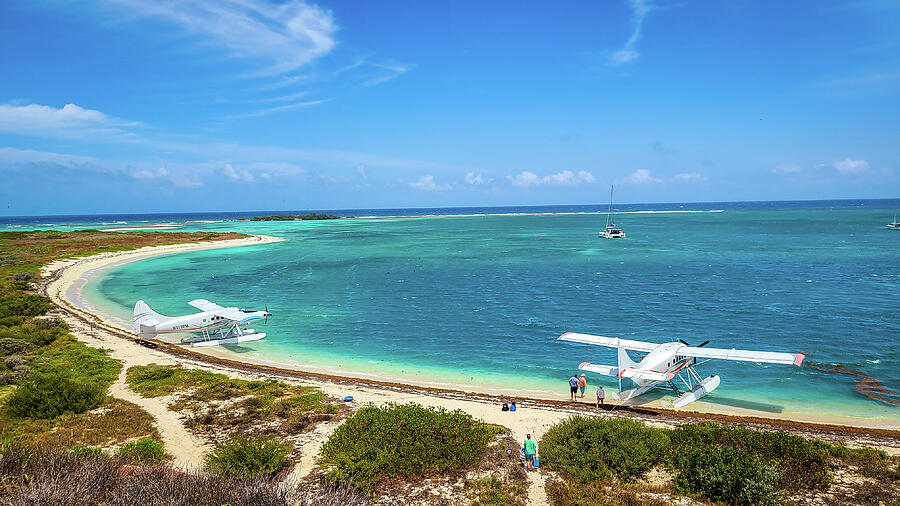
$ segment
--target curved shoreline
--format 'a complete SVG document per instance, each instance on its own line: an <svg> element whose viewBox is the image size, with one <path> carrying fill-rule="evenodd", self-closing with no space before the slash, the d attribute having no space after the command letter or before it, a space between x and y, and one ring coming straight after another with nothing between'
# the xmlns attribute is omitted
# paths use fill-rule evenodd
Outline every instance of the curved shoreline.
<svg viewBox="0 0 900 506"><path fill-rule="evenodd" d="M53 262L42 269L45 280L41 290L58 306L71 315L94 328L122 339L130 346L137 346L129 342L135 337L128 330L94 313L81 305L78 285L91 275L107 268L151 257L200 250L272 243L283 239L267 236L254 236L244 239L150 247ZM220 350L206 350L202 353L192 349L157 341L167 354L234 370L290 377L323 380L342 385L364 385L410 393L433 394L496 403L497 395L495 390L466 385L453 385L449 388L418 384L405 378L387 378L376 375L331 369L297 366L270 361L239 358ZM887 423L869 423L865 420L829 415L813 416L791 413L780 416L768 414L747 414L726 410L695 412L637 406L628 408L618 407L612 409L653 422L674 423L707 419L804 430L864 434L900 440L900 426ZM522 391L514 393L502 393L505 397L518 399L553 410L570 409L583 410L585 403L576 404L551 398L535 398Z"/></svg>

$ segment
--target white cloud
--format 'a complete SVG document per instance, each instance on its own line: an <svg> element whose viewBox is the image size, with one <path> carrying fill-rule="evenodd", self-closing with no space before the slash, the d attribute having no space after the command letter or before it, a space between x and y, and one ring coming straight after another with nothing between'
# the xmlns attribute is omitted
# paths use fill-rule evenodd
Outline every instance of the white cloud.
<svg viewBox="0 0 900 506"><path fill-rule="evenodd" d="M467 184L474 185L479 185L488 184L494 180L489 178L484 178L481 173L476 174L476 173L471 171L466 174L464 178Z"/></svg>
<svg viewBox="0 0 900 506"><path fill-rule="evenodd" d="M681 182L697 182L705 180L705 179L700 173L696 172L692 172L688 173L680 173L674 176L674 180Z"/></svg>
<svg viewBox="0 0 900 506"><path fill-rule="evenodd" d="M321 99L319 100L304 101L285 105L265 108L250 112L231 116L233 118L238 118L257 117L305 108L321 104L330 101L327 99Z"/></svg>
<svg viewBox="0 0 900 506"><path fill-rule="evenodd" d="M256 62L260 61L268 65L260 74L275 75L294 70L330 52L336 45L335 34L338 29L333 17L332 12L299 0L288 0L279 4L241 0L106 0L111 3L122 6L141 16L160 18L179 26L187 32L204 38L227 49L234 56Z"/></svg>
<svg viewBox="0 0 900 506"><path fill-rule="evenodd" d="M391 80L405 73L409 70L409 66L405 65L394 64L392 65L371 63L371 66L380 69L388 71L385 75L383 75L371 78L363 82L360 86L365 87L374 86Z"/></svg>
<svg viewBox="0 0 900 506"><path fill-rule="evenodd" d="M170 184L184 188L194 188L203 186L203 181L195 175L180 173L172 173L165 167L161 167L155 170L146 169L134 170L130 171L130 176L135 179L144 183L165 184Z"/></svg>
<svg viewBox="0 0 900 506"><path fill-rule="evenodd" d="M803 168L799 165L794 163L782 163L773 167L772 172L778 174L796 174L802 172Z"/></svg>
<svg viewBox="0 0 900 506"><path fill-rule="evenodd" d="M628 176L624 178L617 179L615 183L622 184L632 184L637 185L644 184L659 183L663 180L652 176L649 170L645 169L638 169Z"/></svg>
<svg viewBox="0 0 900 506"><path fill-rule="evenodd" d="M252 173L245 169L239 170L234 169L232 165L226 163L223 170L227 178L231 181L238 181L253 182L255 179Z"/></svg>
<svg viewBox="0 0 900 506"><path fill-rule="evenodd" d="M141 123L128 121L106 115L100 111L83 108L74 104L68 104L58 109L51 106L34 104L26 105L0 104L0 130L16 134L22 133L70 137L95 137L100 134L131 135L124 127L137 126Z"/></svg>
<svg viewBox="0 0 900 506"><path fill-rule="evenodd" d="M649 0L630 0L629 2L633 12L632 22L634 26L632 33L625 45L620 50L613 52L609 59L609 65L619 65L633 61L639 58L640 54L635 47L642 35L642 26L644 18L654 7Z"/></svg>
<svg viewBox="0 0 900 506"><path fill-rule="evenodd" d="M53 163L61 165L71 166L85 164L98 164L99 160L95 158L86 156L30 150L22 150L14 148L0 147L0 162L13 163Z"/></svg>
<svg viewBox="0 0 900 506"><path fill-rule="evenodd" d="M368 178L366 170L366 166L363 164L358 164L356 168L356 170L360 177L367 180Z"/></svg>
<svg viewBox="0 0 900 506"><path fill-rule="evenodd" d="M593 183L595 179L592 173L583 170L579 170L577 174L570 170L565 170L561 172L541 177L529 171L524 171L512 176L506 176L513 186L525 187L530 186L537 186L546 184L574 186L583 183Z"/></svg>
<svg viewBox="0 0 900 506"><path fill-rule="evenodd" d="M409 182L408 185L413 188L420 190L429 191L446 190L451 187L448 185L440 185L436 184L433 175L425 175L420 177L417 181Z"/></svg>
<svg viewBox="0 0 900 506"><path fill-rule="evenodd" d="M855 160L848 157L842 160L833 160L833 167L843 174L851 174L864 172L868 169L869 163L865 160Z"/></svg>

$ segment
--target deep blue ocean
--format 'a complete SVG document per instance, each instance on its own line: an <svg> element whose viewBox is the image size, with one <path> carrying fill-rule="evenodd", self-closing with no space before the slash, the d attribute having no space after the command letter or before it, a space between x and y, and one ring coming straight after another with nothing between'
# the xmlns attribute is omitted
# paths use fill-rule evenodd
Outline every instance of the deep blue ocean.
<svg viewBox="0 0 900 506"><path fill-rule="evenodd" d="M565 330L659 342L680 338L695 344L709 339L711 347L807 353L808 363L837 364L879 379L886 388L900 392L900 253L900 232L883 227L900 208L900 200L827 201L618 205L614 220L629 236L621 241L597 238L606 221L605 205L476 208L313 211L360 217L455 215L426 219L385 218L307 222L251 222L230 220L282 211L228 213L0 218L5 230L97 228L126 229L164 223L179 230L230 230L279 236L286 241L265 245L178 254L144 260L107 270L86 287L86 295L101 311L128 321L135 301L141 297L160 313L174 315L194 312L185 302L201 296L227 306L270 309L266 340L228 350L239 355L340 371L471 389L567 398L566 380L581 361L615 365L615 350L554 341ZM900 425L900 408L859 395L850 376L825 373L810 368L712 361L700 373L721 375L722 385L698 407L762 414L834 415ZM589 376L589 382L616 389L615 380ZM514 213L576 213L580 214L524 215ZM663 393L648 398L657 403Z"/></svg>

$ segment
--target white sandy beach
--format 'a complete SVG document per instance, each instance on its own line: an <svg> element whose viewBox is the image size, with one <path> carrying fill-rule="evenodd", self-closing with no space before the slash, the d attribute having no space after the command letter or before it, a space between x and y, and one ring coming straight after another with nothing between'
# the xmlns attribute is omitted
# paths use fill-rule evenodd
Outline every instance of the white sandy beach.
<svg viewBox="0 0 900 506"><path fill-rule="evenodd" d="M185 468L198 468L206 451L202 441L188 432L176 414L168 410L162 399L143 399L129 390L124 382L124 370L132 366L152 363L205 369L245 378L272 377L268 372L231 368L226 365L204 361L202 357L192 358L170 354L162 350L150 350L120 336L131 331L87 310L79 293L87 278L105 268L154 256L206 249L255 245L278 241L275 237L255 236L246 239L152 247L54 262L43 269L44 278L50 280L44 287L45 292L60 307L75 336L88 345L108 350L111 357L123 362L123 373L111 389L111 394L141 405L154 416L167 448L176 456L176 464ZM348 371L304 371L316 373L327 372L339 377L332 378L304 376L278 378L293 383L314 386L334 397L353 396L355 405L414 402L423 405L462 410L489 423L499 424L509 428L514 438L521 440L530 432L538 441L550 426L574 414L584 414L586 403L574 405L534 402L522 399L516 412L502 412L499 405L502 399L488 397L492 392L485 391L469 394L420 388L347 381ZM302 461L292 477L301 478L309 472L318 449L337 424L323 423L310 433L301 447ZM541 473L530 473L529 502L540 504L546 501ZM860 426L860 420L848 420L824 415L796 420L802 422ZM257 362L261 365L274 365L263 360L249 360L223 350L205 349L204 353L244 363ZM874 437L874 443L893 454L900 454L900 440L894 446ZM638 417L652 424L676 424L674 419ZM755 412L745 413L736 409L718 411L730 415L772 416ZM863 434L853 438L852 444L871 444ZM601 416L636 416L614 411ZM567 393L563 392L553 400L567 400ZM899 427L877 425L872 428L895 429ZM291 364L274 364L281 369Z"/></svg>

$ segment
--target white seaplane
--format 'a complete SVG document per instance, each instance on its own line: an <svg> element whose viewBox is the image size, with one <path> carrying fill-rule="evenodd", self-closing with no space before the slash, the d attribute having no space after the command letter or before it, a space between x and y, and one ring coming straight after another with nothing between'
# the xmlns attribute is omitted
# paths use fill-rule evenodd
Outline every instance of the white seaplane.
<svg viewBox="0 0 900 506"><path fill-rule="evenodd" d="M265 319L272 314L267 311L246 310L235 307L226 308L204 299L196 299L187 303L201 310L200 313L176 317L168 317L155 312L142 300L137 301L134 308L133 321L134 332L143 337L153 337L159 334L180 333L197 333L201 335L183 339L180 344L189 344L196 347L213 346L224 344L234 344L260 340L267 335L251 329L243 329L242 326L254 320Z"/></svg>
<svg viewBox="0 0 900 506"><path fill-rule="evenodd" d="M665 407L680 408L703 397L717 388L720 383L719 375L711 375L702 380L694 368L713 359L771 363L800 366L805 358L804 354L727 349L703 348L709 341L704 342L694 347L682 340L678 342L656 343L565 332L557 340L604 346L618 349L618 366L600 365L584 362L579 365L578 369L619 378L619 392L612 394L614 398L627 404L640 395L655 387L670 388L678 396L674 401L662 403ZM638 363L632 360L626 350L646 353ZM638 387L622 391L622 379L631 379ZM697 363L697 358L707 359Z"/></svg>

